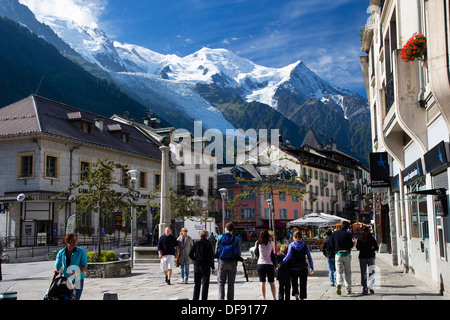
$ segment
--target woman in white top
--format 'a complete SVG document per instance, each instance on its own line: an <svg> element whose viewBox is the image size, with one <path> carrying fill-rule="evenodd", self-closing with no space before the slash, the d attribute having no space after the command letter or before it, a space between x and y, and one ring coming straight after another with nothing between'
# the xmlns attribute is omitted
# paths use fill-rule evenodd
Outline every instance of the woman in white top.
<svg viewBox="0 0 450 320"><path fill-rule="evenodd" d="M275 271L274 267L275 257L275 252L274 243L270 239L269 231L265 229L260 232L259 238L255 245L255 252L258 258L257 269L260 280L262 299L264 300L266 299L265 290L265 286L266 276L269 283L272 294L274 300L276 300L276 289L274 279L274 275Z"/></svg>

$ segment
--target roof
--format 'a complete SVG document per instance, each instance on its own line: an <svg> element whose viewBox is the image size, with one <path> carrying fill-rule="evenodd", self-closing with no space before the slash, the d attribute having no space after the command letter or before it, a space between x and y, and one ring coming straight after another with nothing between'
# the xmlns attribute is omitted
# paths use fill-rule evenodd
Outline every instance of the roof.
<svg viewBox="0 0 450 320"><path fill-rule="evenodd" d="M310 128L301 146L303 146L302 147L306 145L315 149L319 149L320 147L317 136L316 136L314 131L312 127L310 127Z"/></svg>
<svg viewBox="0 0 450 320"><path fill-rule="evenodd" d="M158 160L161 160L161 152L158 144L151 140L144 134L132 126L109 119L96 114L54 101L35 95L31 95L26 98L0 109L0 139L25 136L46 135L62 139L71 140L81 143L94 145L101 148L113 149L118 152L125 153L129 153ZM122 131L130 135L127 143L122 142L119 136L112 133ZM86 133L81 130L81 122L85 122L91 125L90 133ZM94 125L95 121L102 118L103 128L101 130Z"/></svg>

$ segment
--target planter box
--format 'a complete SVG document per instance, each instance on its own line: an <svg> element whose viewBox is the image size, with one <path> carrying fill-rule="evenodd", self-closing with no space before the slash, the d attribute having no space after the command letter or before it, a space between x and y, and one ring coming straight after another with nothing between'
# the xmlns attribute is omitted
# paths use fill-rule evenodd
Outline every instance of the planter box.
<svg viewBox="0 0 450 320"><path fill-rule="evenodd" d="M131 261L129 260L104 262L92 263L88 263L88 267L85 273L85 278L109 278L118 277L126 275L131 274Z"/></svg>

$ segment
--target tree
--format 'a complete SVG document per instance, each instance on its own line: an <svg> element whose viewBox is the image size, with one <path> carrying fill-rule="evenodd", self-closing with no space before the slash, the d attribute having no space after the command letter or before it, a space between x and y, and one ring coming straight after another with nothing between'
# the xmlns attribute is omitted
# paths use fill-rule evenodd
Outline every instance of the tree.
<svg viewBox="0 0 450 320"><path fill-rule="evenodd" d="M68 189L62 192L58 197L74 190L79 191L61 204L60 209L65 205L71 203L75 203L75 210L78 217L94 212L98 214L98 228L97 232L98 238L98 254L100 254L101 248L101 231L100 222L102 217L106 217L116 211L120 211L131 218L131 208L135 209L137 216L147 209L137 206L137 201L140 196L139 190L134 190L127 176L127 166L115 162L107 159L98 159L95 163L84 171L80 173L80 180L77 184L72 182ZM115 182L113 173L115 169L120 169L122 179ZM125 192L117 191L125 189Z"/></svg>

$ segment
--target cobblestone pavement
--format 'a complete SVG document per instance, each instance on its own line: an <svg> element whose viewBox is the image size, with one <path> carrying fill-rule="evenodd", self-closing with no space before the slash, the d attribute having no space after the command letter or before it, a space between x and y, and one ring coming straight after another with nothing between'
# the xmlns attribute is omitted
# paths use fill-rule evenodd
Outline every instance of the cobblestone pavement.
<svg viewBox="0 0 450 320"><path fill-rule="evenodd" d="M362 295L361 291L358 252L354 251L352 255L352 274L353 294L347 295L344 289L341 296L337 296L335 287L330 286L326 261L321 252L313 252L312 255L315 267L315 274L308 277L308 300L446 300L449 296L442 296L425 283L420 281L413 274L406 274L398 267L393 266L389 263L390 255L378 255L376 261L376 278L375 295ZM172 285L167 285L158 264L136 264L131 275L123 276L118 278L100 279L85 279L85 283L82 300L103 300L105 292L116 293L119 300L191 300L193 292L193 266L190 267L190 278L188 284L178 283L180 279L180 269L175 267L172 279ZM18 300L41 300L51 281L51 269L47 272L40 272L13 285L9 290L17 292ZM249 283L245 279L241 263L239 265L235 288L235 300L244 300L261 301L260 284L258 278L249 278ZM218 300L218 289L216 276L212 274L209 291L209 300ZM273 299L267 284L266 287L266 299Z"/></svg>

